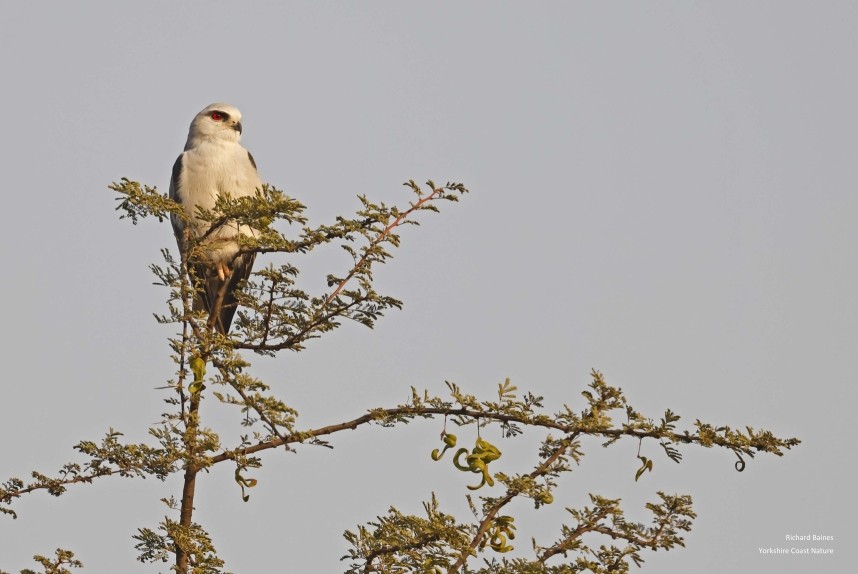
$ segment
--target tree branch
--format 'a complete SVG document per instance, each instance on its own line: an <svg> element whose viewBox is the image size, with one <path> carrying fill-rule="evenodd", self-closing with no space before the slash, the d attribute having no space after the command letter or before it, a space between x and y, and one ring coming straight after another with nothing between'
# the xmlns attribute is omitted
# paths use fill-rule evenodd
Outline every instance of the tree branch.
<svg viewBox="0 0 858 574"><path fill-rule="evenodd" d="M363 250L364 254L357 262L349 273L326 299L322 306L322 310L333 300L335 299L349 281L366 265L369 254L373 252L373 248L385 240L395 228L401 224L406 218L414 212L421 209L430 202L444 196L444 189L433 187L432 192L411 205L409 209L401 213L389 224L380 232L376 236Z"/></svg>
<svg viewBox="0 0 858 574"><path fill-rule="evenodd" d="M482 419L499 422L514 423L557 430L569 435L576 434L605 437L611 439L626 437L664 439L679 443L689 444L714 445L734 450L741 448L734 443L721 437L702 437L698 434L663 432L657 430L645 431L626 427L620 428L592 429L585 424L562 424L544 417L528 417L481 411L463 408L415 407L398 407L385 409L375 409L366 414L351 420L306 431L297 432L284 437L261 442L251 446L239 449L235 452L246 455L279 447L285 444L300 443L312 438L329 435L346 430L353 430L363 425L388 419L442 416L457 416L478 420ZM227 452L211 458L211 462L215 464L232 458ZM779 453L765 444L750 445L760 451ZM787 439L779 445L788 448L798 443L797 439Z"/></svg>
<svg viewBox="0 0 858 574"><path fill-rule="evenodd" d="M470 550L475 551L482 541L499 511L521 493L519 489L508 488L504 496L492 505L489 511L485 513L469 546ZM552 454L536 467L527 477L534 478L544 475L558 459L564 455L577 437L577 432L563 439L561 446L555 449ZM463 567L471 554L463 552L448 571L456 572Z"/></svg>

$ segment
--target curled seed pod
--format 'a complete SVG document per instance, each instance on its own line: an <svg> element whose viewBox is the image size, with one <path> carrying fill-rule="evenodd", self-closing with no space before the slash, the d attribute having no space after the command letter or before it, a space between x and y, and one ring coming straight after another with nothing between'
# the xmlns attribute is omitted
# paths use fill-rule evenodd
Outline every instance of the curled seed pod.
<svg viewBox="0 0 858 574"><path fill-rule="evenodd" d="M431 452L431 458L435 461L440 460L448 449L456 446L457 438L455 435L442 432L442 439L445 445L443 450L435 449Z"/></svg>
<svg viewBox="0 0 858 574"><path fill-rule="evenodd" d="M546 505L551 504L554 500L553 494L546 490L547 491L542 491L537 495L536 499L540 504L544 504Z"/></svg>

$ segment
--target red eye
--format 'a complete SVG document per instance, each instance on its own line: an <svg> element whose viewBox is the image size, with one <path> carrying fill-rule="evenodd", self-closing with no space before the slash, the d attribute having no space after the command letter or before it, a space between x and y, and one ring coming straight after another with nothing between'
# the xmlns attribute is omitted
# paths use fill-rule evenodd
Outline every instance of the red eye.
<svg viewBox="0 0 858 574"><path fill-rule="evenodd" d="M211 118L215 121L219 121L223 120L225 116L222 112L216 111L215 111L211 113Z"/></svg>

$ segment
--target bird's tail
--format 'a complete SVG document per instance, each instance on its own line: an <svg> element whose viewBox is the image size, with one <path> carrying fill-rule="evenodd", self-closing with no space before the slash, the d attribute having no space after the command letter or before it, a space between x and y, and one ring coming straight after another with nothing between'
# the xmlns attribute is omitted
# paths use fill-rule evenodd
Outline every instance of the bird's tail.
<svg viewBox="0 0 858 574"><path fill-rule="evenodd" d="M227 335L237 310L238 304L235 292L239 283L249 277L251 272L255 254L237 256L231 267L231 274L222 280L213 266L199 263L192 266L197 294L194 305L195 310L201 309L210 314L217 309L217 315L214 319L214 326L222 334Z"/></svg>

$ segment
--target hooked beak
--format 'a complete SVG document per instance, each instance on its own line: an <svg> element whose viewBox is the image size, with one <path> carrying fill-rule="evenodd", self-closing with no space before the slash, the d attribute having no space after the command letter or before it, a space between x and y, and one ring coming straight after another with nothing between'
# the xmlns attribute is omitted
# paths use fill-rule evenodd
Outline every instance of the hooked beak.
<svg viewBox="0 0 858 574"><path fill-rule="evenodd" d="M241 122L237 122L233 127L233 129L237 131L240 135L242 132L242 126Z"/></svg>

